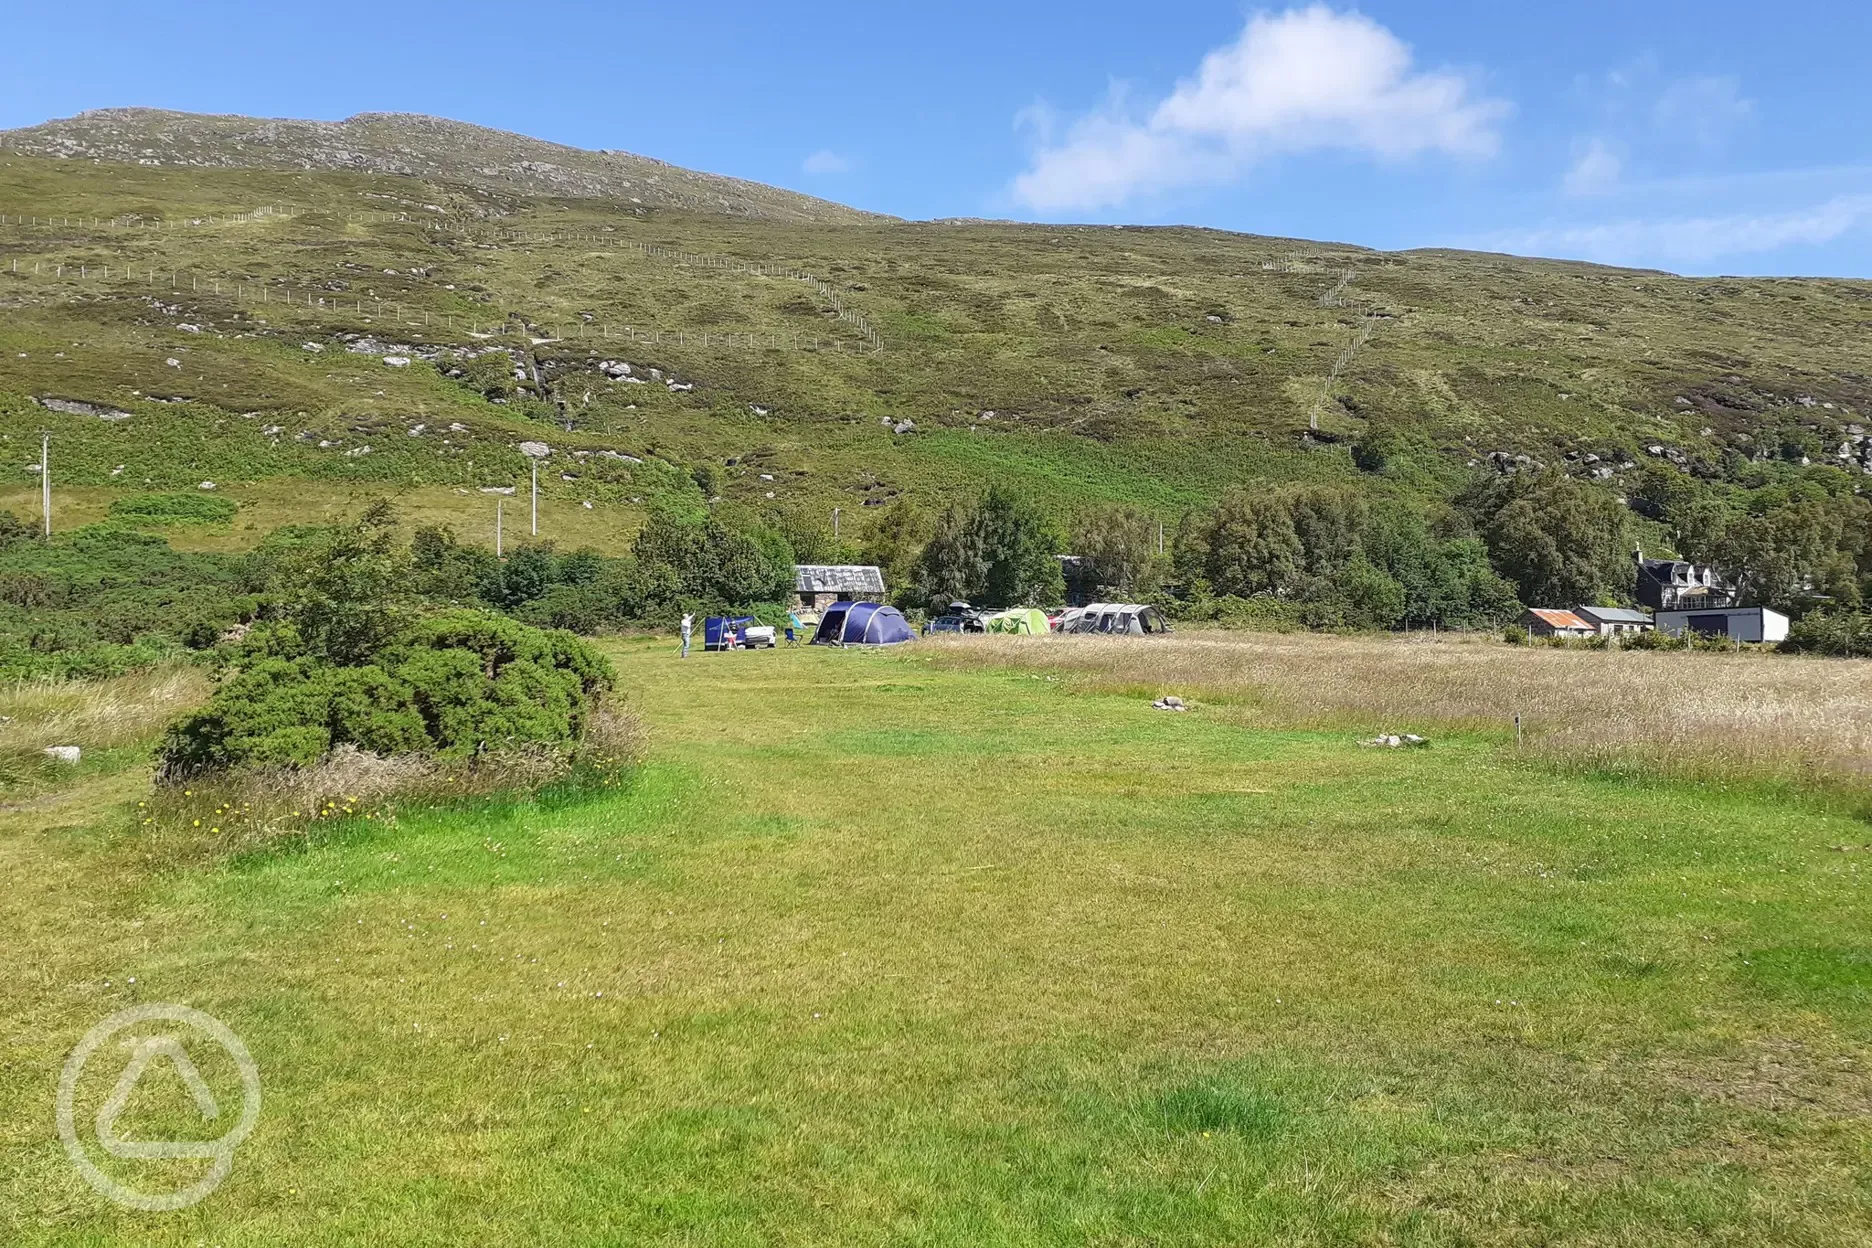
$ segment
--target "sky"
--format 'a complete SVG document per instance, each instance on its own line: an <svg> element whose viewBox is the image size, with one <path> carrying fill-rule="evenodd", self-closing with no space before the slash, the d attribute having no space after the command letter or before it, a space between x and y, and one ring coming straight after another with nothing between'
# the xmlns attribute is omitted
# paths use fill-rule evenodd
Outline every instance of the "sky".
<svg viewBox="0 0 1872 1248"><path fill-rule="evenodd" d="M370 110L430 113L589 148L625 149L685 166L774 184L905 217L1192 225L1386 248L1463 247L1709 274L1795 274L1872 278L1872 4L1861 0L1564 0L1373 0L1358 7L1109 0L947 0L942 4L602 3L323 5L94 0L78 8L0 0L10 70L0 81L0 129L117 105L330 120Z"/></svg>

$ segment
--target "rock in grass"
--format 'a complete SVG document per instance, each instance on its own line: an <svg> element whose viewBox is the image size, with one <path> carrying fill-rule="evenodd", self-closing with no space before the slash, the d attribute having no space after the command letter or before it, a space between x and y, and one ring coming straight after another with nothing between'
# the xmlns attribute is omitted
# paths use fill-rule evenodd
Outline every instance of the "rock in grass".
<svg viewBox="0 0 1872 1248"><path fill-rule="evenodd" d="M81 747L73 745L56 745L43 748L43 754L50 760L65 764L76 764L80 762L82 753Z"/></svg>
<svg viewBox="0 0 1872 1248"><path fill-rule="evenodd" d="M1173 695L1165 695L1152 703L1154 709L1182 712L1189 710L1188 705L1180 697Z"/></svg>

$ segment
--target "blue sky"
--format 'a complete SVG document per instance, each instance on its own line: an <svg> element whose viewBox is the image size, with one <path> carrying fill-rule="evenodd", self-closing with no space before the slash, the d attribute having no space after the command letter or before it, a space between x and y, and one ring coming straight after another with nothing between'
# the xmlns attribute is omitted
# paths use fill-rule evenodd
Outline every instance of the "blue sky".
<svg viewBox="0 0 1872 1248"><path fill-rule="evenodd" d="M76 8L15 2L5 22L10 68L0 85L0 127L19 126L96 107L132 105L329 119L375 109L434 113L586 147L624 148L687 166L775 183L905 217L988 216L1057 221L1180 223L1387 247L1466 246L1710 273L1790 273L1872 277L1872 4L1857 2L1384 0L1314 6L1115 2L775 5L771 3L316 6L94 2Z"/></svg>

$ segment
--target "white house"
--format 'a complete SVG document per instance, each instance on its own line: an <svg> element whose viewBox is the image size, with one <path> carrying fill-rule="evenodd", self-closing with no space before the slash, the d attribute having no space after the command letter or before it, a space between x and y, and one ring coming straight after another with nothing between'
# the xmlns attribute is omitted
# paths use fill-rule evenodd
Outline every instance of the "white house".
<svg viewBox="0 0 1872 1248"><path fill-rule="evenodd" d="M1658 610L1672 610L1702 607L1717 608L1726 607L1734 602L1734 587L1712 566L1671 559L1645 559L1641 549L1635 549L1633 555L1635 564L1637 597L1640 604Z"/></svg>
<svg viewBox="0 0 1872 1248"><path fill-rule="evenodd" d="M1789 617L1771 609L1757 606L1675 610L1659 610L1654 617L1657 630L1676 636L1688 633L1731 638L1738 641L1771 643L1786 640L1789 629Z"/></svg>

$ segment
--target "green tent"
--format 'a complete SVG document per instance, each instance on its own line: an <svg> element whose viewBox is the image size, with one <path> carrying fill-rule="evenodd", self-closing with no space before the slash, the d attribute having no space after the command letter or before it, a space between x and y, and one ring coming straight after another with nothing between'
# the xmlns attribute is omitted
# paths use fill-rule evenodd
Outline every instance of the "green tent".
<svg viewBox="0 0 1872 1248"><path fill-rule="evenodd" d="M1044 635L1050 631L1047 617L1042 611L1032 608L1016 608L988 616L985 622L987 632L994 633Z"/></svg>

